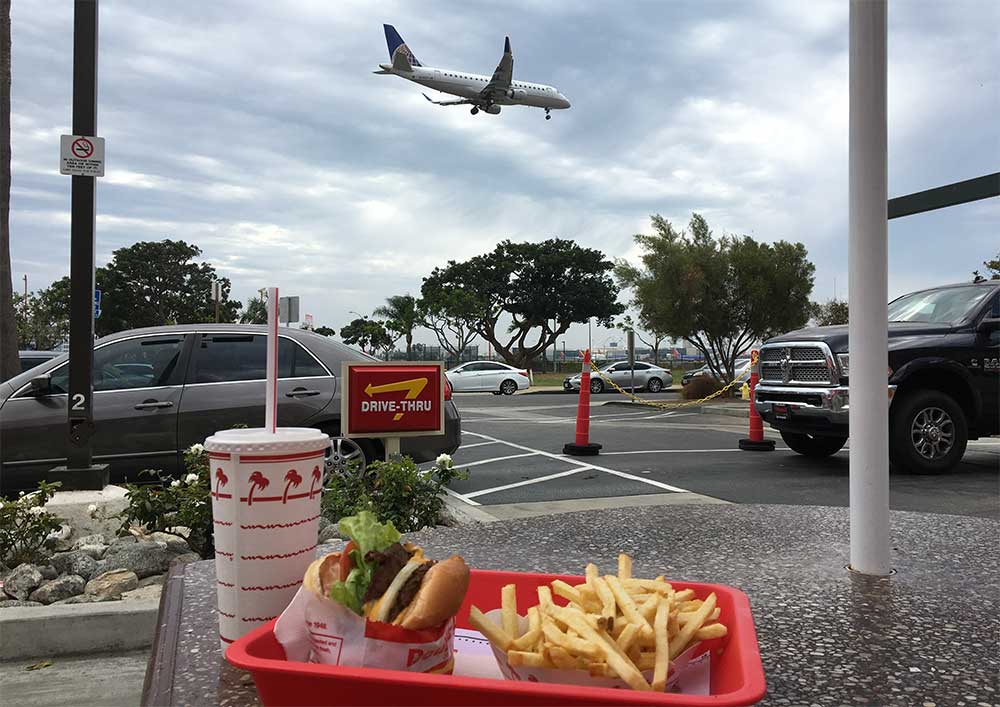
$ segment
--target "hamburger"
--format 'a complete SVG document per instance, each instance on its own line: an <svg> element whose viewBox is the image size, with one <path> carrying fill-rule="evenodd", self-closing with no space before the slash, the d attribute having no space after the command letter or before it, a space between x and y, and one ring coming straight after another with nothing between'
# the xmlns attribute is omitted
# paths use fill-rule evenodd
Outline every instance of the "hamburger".
<svg viewBox="0 0 1000 707"><path fill-rule="evenodd" d="M339 528L350 540L342 551L331 553L313 562L309 567L304 578L304 585L308 590L339 603L368 620L397 625L405 629L425 629L439 626L457 613L463 601L469 582L469 570L462 558L456 555L439 562L427 558L419 547L411 543L400 543L401 536L392 523L381 524L371 512L365 511L357 515L341 519Z"/></svg>

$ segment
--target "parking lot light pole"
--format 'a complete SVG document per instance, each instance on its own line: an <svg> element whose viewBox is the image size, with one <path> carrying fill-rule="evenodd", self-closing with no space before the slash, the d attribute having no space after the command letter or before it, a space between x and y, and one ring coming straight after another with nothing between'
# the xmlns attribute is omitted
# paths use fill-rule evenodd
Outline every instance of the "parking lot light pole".
<svg viewBox="0 0 1000 707"><path fill-rule="evenodd" d="M890 574L888 441L887 332L888 267L887 234L887 0L851 0L849 27L849 345L851 360L849 381L850 471L850 558L852 570L881 577Z"/></svg>

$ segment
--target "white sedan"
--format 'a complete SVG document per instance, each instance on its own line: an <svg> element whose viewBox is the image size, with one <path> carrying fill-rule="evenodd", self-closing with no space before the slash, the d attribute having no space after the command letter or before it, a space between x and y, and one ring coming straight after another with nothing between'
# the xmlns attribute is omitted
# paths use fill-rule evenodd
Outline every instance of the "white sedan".
<svg viewBox="0 0 1000 707"><path fill-rule="evenodd" d="M488 391L498 395L512 395L519 390L529 389L530 381L528 370L520 369L504 363L489 361L475 361L462 364L449 370L445 374L454 392Z"/></svg>
<svg viewBox="0 0 1000 707"><path fill-rule="evenodd" d="M654 393L670 387L672 383L672 372L668 369L642 362L634 362L634 376L627 361L608 364L600 368L602 373L620 387L627 389L632 386L637 390L643 389ZM590 389L592 393L600 393L606 389L611 389L602 376L592 372L590 378ZM568 392L579 391L581 384L581 374L577 374L564 380L563 387Z"/></svg>

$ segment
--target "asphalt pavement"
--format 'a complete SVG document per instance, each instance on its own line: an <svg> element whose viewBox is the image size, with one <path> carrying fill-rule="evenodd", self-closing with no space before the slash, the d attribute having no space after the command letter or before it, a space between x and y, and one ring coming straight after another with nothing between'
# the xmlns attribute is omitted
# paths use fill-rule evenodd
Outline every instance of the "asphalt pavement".
<svg viewBox="0 0 1000 707"><path fill-rule="evenodd" d="M738 449L738 439L748 436L746 420L685 409L628 408L604 403L624 400L623 396L608 394L592 396L590 440L604 445L598 457L569 457L562 454L563 444L573 441L577 404L576 394L495 396L475 393L454 395L462 416L463 444L453 457L460 468L469 468L470 480L451 483L452 496L500 518L628 505L714 502L848 506L848 448L827 459L807 459L787 449L775 431L766 429L765 435L778 443L775 452L745 452ZM950 474L929 476L891 474L890 501L892 509L1000 518L1000 438L972 441L961 465ZM641 395L645 398L663 401L676 395Z"/></svg>

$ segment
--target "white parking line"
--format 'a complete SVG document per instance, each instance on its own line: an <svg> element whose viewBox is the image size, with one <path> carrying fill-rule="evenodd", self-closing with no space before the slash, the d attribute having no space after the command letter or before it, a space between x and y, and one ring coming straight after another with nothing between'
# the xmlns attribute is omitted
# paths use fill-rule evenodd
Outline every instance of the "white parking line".
<svg viewBox="0 0 1000 707"><path fill-rule="evenodd" d="M495 462L527 457L536 456L537 452L532 452L528 453L511 455L487 459L470 463L465 463L459 465L463 467L472 467Z"/></svg>
<svg viewBox="0 0 1000 707"><path fill-rule="evenodd" d="M514 448L532 452L537 455L543 456L569 463L582 467L587 467L624 478L626 478L669 491L686 493L688 490L649 479L646 479L605 467L578 461L575 458L535 449L500 439L485 434L475 433L480 437L503 443Z"/></svg>
<svg viewBox="0 0 1000 707"><path fill-rule="evenodd" d="M491 441L484 442L480 442L472 444L462 444L460 449L467 449L481 446L497 444L497 442Z"/></svg>
<svg viewBox="0 0 1000 707"><path fill-rule="evenodd" d="M590 466L582 466L566 471L545 476L504 485L492 488L477 491L464 495L468 498L472 498L501 491L533 484L568 476L582 472L591 468Z"/></svg>
<svg viewBox="0 0 1000 707"><path fill-rule="evenodd" d="M734 448L712 449L667 449L641 450L610 452L602 452L600 456L625 455L650 454L692 453L738 452L743 450L735 447Z"/></svg>
<svg viewBox="0 0 1000 707"><path fill-rule="evenodd" d="M469 505L474 506L478 506L482 504L472 500L465 495L460 494L454 491L447 487L444 487L444 491L449 495Z"/></svg>

